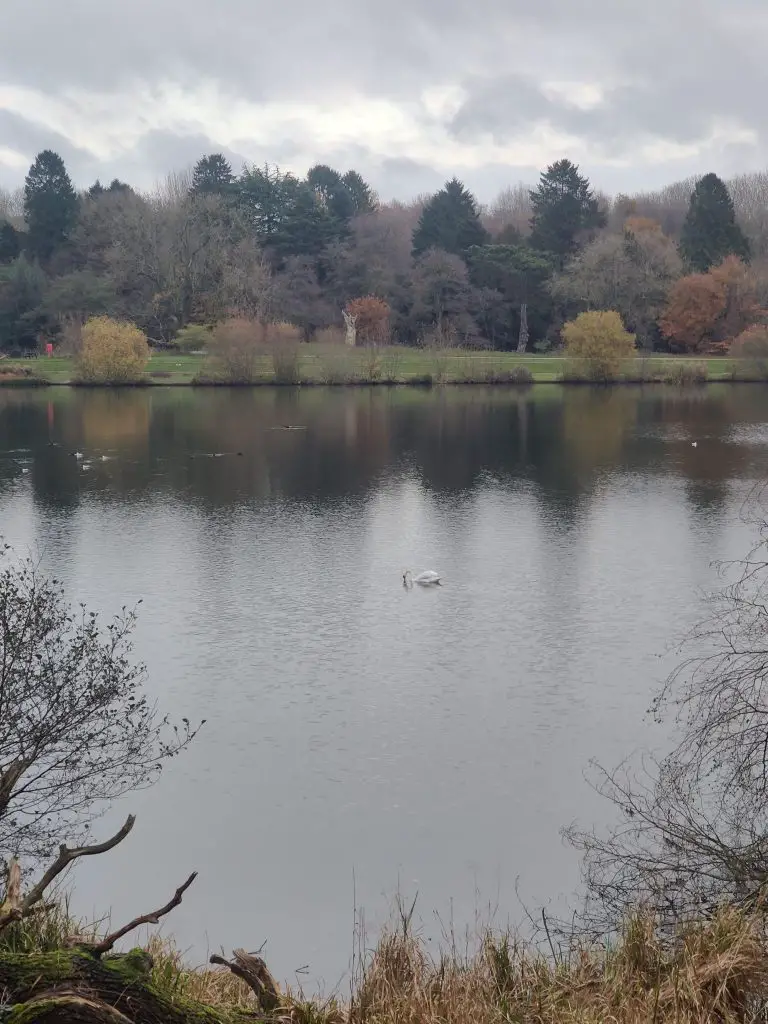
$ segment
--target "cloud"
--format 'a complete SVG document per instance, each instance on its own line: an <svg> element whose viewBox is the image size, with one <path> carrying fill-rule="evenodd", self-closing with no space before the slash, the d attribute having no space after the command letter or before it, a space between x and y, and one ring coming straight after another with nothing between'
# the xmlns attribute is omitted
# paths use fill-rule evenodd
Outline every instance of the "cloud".
<svg viewBox="0 0 768 1024"><path fill-rule="evenodd" d="M233 163L274 161L302 174L316 160L358 169L386 196L408 197L457 173L485 199L511 181L532 179L543 166L564 154L579 162L599 188L628 190L657 186L674 177L713 169L727 174L768 164L768 122L762 104L763 54L768 37L768 10L762 0L591 0L417 0L339 0L325 7L303 0L287 5L255 5L249 0L220 0L214 8L200 0L133 0L132 4L94 0L5 0L0 51L0 184L15 185L39 148L58 148L78 185L115 175L147 188L167 170L188 165L205 152L224 151Z"/></svg>

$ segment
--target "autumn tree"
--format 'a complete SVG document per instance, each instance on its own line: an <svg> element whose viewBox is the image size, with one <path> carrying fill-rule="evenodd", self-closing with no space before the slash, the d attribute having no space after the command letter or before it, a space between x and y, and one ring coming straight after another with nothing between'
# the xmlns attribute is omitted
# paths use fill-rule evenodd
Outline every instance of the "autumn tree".
<svg viewBox="0 0 768 1024"><path fill-rule="evenodd" d="M121 322L106 316L90 318L82 327L82 340L78 366L79 377L83 382L116 384L137 382L142 378L150 353L145 335L132 324Z"/></svg>
<svg viewBox="0 0 768 1024"><path fill-rule="evenodd" d="M671 284L682 275L682 262L674 242L663 234L658 223L649 218L631 216L626 219L621 233L600 235L568 261L552 283L552 292L555 298L573 308L616 310L644 348L651 348L657 334L656 321L664 308Z"/></svg>
<svg viewBox="0 0 768 1024"><path fill-rule="evenodd" d="M733 203L725 183L715 173L708 173L697 183L691 196L688 212L681 234L680 247L683 257L694 270L705 273L713 266L719 264L730 254L742 260L749 259L749 243L736 222Z"/></svg>
<svg viewBox="0 0 768 1024"><path fill-rule="evenodd" d="M621 368L622 363L635 354L635 337L625 329L620 315L614 311L592 311L583 313L564 325L561 333L567 355L583 368L592 380L607 381L615 378Z"/></svg>
<svg viewBox="0 0 768 1024"><path fill-rule="evenodd" d="M567 159L562 159L549 166L541 176L537 188L530 193L532 210L530 243L534 248L555 254L561 266L566 258L574 254L582 241L589 237L589 233L605 225L605 216L600 210L587 178L581 175L577 166Z"/></svg>
<svg viewBox="0 0 768 1024"><path fill-rule="evenodd" d="M431 249L437 249L462 257L472 245L484 245L487 240L487 233L481 222L476 200L458 179L453 178L426 203L413 235L412 250L415 257L419 256Z"/></svg>
<svg viewBox="0 0 768 1024"><path fill-rule="evenodd" d="M756 297L754 274L736 256L729 256L718 266L712 268L706 273L692 274L678 280L671 288L666 308L660 321L660 328L672 347L679 351L722 353L726 351L731 340L763 316Z"/></svg>
<svg viewBox="0 0 768 1024"><path fill-rule="evenodd" d="M355 318L356 337L361 344L385 344L389 337L389 329L390 307L383 299L373 295L369 295L350 300L346 306L346 312Z"/></svg>
<svg viewBox="0 0 768 1024"><path fill-rule="evenodd" d="M27 226L29 248L32 254L44 262L49 260L56 250L64 244L75 223L78 206L78 200L62 159L59 155L49 149L39 153L26 176L24 199L24 210Z"/></svg>

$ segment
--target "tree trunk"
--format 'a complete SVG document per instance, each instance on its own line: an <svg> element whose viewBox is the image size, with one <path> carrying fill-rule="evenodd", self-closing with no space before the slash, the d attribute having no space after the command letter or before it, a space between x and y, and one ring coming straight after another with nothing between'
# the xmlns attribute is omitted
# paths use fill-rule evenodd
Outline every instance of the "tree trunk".
<svg viewBox="0 0 768 1024"><path fill-rule="evenodd" d="M527 302L522 302L520 309L520 322L517 352L522 353L526 352L529 338L527 310Z"/></svg>
<svg viewBox="0 0 768 1024"><path fill-rule="evenodd" d="M136 949L127 954L98 957L84 947L39 954L0 954L0 1005L5 1004L2 1024L147 1024L250 1024L265 1020L264 1014L237 1009L224 1010L203 1005L176 995L171 999L151 983L152 958L144 950Z"/></svg>

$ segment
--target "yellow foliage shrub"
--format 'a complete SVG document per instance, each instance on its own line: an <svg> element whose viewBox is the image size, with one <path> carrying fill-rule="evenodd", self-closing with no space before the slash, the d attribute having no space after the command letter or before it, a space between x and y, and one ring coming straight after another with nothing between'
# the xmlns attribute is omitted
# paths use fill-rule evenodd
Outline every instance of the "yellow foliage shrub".
<svg viewBox="0 0 768 1024"><path fill-rule="evenodd" d="M150 354L149 347L145 335L133 324L116 320L107 316L90 318L83 326L81 336L81 348L77 366L79 379L85 382L110 384L135 383L142 379Z"/></svg>
<svg viewBox="0 0 768 1024"><path fill-rule="evenodd" d="M635 335L625 330L620 314L614 311L591 311L582 313L573 320L565 324L561 333L567 355L582 367L589 379L600 381L612 380L619 373L622 363L635 354Z"/></svg>

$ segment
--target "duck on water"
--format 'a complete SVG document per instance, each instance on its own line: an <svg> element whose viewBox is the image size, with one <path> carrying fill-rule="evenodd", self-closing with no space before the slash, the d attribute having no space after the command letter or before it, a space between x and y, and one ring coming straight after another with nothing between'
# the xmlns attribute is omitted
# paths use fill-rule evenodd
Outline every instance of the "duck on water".
<svg viewBox="0 0 768 1024"><path fill-rule="evenodd" d="M406 570L403 574L403 584L407 587L415 583L421 586L442 586L439 574L432 570L425 571L415 574L410 570Z"/></svg>

